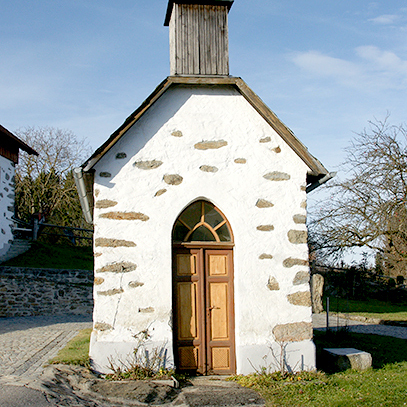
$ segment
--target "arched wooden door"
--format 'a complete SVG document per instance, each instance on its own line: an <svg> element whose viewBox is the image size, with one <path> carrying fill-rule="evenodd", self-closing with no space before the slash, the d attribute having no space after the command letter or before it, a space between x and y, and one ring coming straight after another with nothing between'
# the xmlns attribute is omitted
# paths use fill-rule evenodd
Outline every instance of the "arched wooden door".
<svg viewBox="0 0 407 407"><path fill-rule="evenodd" d="M226 219L218 209L207 201L197 201L184 210L176 221L173 232L173 286L174 322L173 326L175 362L178 370L194 372L202 374L235 374L234 308L233 287L233 239L231 229Z"/></svg>

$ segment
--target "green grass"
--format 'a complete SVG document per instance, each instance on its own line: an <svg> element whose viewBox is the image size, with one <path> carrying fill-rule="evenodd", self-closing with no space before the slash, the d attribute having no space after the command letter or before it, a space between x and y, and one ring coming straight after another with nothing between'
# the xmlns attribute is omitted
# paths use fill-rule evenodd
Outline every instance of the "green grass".
<svg viewBox="0 0 407 407"><path fill-rule="evenodd" d="M70 269L93 270L93 256L92 247L88 246L54 245L38 242L33 242L31 248L25 253L13 259L1 264L1 266L11 266L22 267L43 268Z"/></svg>
<svg viewBox="0 0 407 407"><path fill-rule="evenodd" d="M88 328L80 331L77 336L72 339L65 347L58 352L57 356L53 358L50 362L52 364L58 364L79 365L83 366L88 367L90 366L89 359L89 350L90 336L92 329Z"/></svg>
<svg viewBox="0 0 407 407"><path fill-rule="evenodd" d="M254 376L238 377L237 382L257 390L264 397L267 406L272 407L282 406L287 407L299 406L304 407L326 407L343 406L350 407L369 406L373 407L382 406L405 406L407 402L407 393L405 380L407 376L407 362L395 364L390 364L378 370L371 369L363 372L351 371L329 375L323 373L305 374L300 373L289 377L283 380L273 380L273 376L259 378Z"/></svg>
<svg viewBox="0 0 407 407"><path fill-rule="evenodd" d="M351 316L357 315L370 318L374 318L391 321L407 321L407 304L400 304L373 299L363 300L350 300L334 297L330 297L330 311L335 313L336 312L347 314ZM326 311L326 300L324 300L324 308Z"/></svg>
<svg viewBox="0 0 407 407"><path fill-rule="evenodd" d="M317 332L314 339L317 347L317 364L321 362L322 347L353 347L370 352L373 360L373 368L363 372L350 370L340 373L328 374L320 371L316 373L307 373L303 372L283 378L279 374L239 376L235 378L241 384L256 389L264 397L268 406L314 406L323 407L344 406L348 407L359 406L402 406L407 405L407 388L406 384L407 372L407 341L399 339L375 335L352 334L340 332L339 335L327 335L322 332Z"/></svg>

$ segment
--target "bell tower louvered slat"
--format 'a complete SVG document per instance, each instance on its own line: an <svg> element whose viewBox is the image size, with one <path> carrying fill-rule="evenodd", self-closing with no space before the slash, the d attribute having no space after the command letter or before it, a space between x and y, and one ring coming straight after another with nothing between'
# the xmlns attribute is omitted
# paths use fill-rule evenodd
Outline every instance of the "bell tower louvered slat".
<svg viewBox="0 0 407 407"><path fill-rule="evenodd" d="M170 65L171 75L212 75L229 76L228 30L228 12L234 1L207 0L195 1L170 0L164 25L169 26L170 36Z"/></svg>

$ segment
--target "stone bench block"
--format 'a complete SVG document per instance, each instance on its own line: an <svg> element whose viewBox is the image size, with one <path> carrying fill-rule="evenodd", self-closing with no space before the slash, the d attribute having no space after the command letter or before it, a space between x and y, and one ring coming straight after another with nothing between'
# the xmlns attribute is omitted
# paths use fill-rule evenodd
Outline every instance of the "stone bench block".
<svg viewBox="0 0 407 407"><path fill-rule="evenodd" d="M324 352L327 358L326 362L332 370L337 370L342 371L346 370L350 368L357 370L366 370L372 366L372 358L370 353L353 348L324 348Z"/></svg>

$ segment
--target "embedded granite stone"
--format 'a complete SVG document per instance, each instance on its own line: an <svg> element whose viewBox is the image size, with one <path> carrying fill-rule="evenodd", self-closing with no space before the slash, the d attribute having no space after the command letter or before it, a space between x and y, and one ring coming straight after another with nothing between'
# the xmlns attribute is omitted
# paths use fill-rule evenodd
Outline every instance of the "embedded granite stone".
<svg viewBox="0 0 407 407"><path fill-rule="evenodd" d="M136 281L132 281L130 282L129 282L128 286L132 288L135 288L140 287L144 285L144 283Z"/></svg>
<svg viewBox="0 0 407 407"><path fill-rule="evenodd" d="M263 199L258 199L257 203L256 201L256 206L259 208L269 208L274 206L270 201Z"/></svg>
<svg viewBox="0 0 407 407"><path fill-rule="evenodd" d="M271 150L278 154L279 153L281 153L281 148L278 146L274 148Z"/></svg>
<svg viewBox="0 0 407 407"><path fill-rule="evenodd" d="M311 323L301 322L296 323L290 323L281 325L277 325L273 330L273 333L276 341L281 342L298 342L312 339L313 332L313 328Z"/></svg>
<svg viewBox="0 0 407 407"><path fill-rule="evenodd" d="M311 307L311 296L309 291L300 291L302 292L298 292L291 294L288 295L287 298L290 303L294 305Z"/></svg>
<svg viewBox="0 0 407 407"><path fill-rule="evenodd" d="M171 135L175 137L183 137L183 135L181 131L178 130L171 133Z"/></svg>
<svg viewBox="0 0 407 407"><path fill-rule="evenodd" d="M301 202L300 206L302 209L306 209L307 207L307 201L305 200Z"/></svg>
<svg viewBox="0 0 407 407"><path fill-rule="evenodd" d="M104 218L118 220L137 220L146 221L150 219L147 215L137 212L110 212L99 215L100 218Z"/></svg>
<svg viewBox="0 0 407 407"><path fill-rule="evenodd" d="M295 258L290 258L292 257L285 259L283 262L283 266L287 268L290 268L297 265L303 266L307 266L308 265L308 261L306 260Z"/></svg>
<svg viewBox="0 0 407 407"><path fill-rule="evenodd" d="M272 181L283 181L288 180L291 178L289 174L282 172L277 171L273 171L273 172L268 173L263 176L266 179Z"/></svg>
<svg viewBox="0 0 407 407"><path fill-rule="evenodd" d="M200 170L204 172L209 172L214 173L218 171L218 168L213 166L212 166L203 165L199 167Z"/></svg>
<svg viewBox="0 0 407 407"><path fill-rule="evenodd" d="M94 284L97 285L101 285L105 280L104 278L100 277L95 277L94 280Z"/></svg>
<svg viewBox="0 0 407 407"><path fill-rule="evenodd" d="M270 276L268 281L267 288L272 291L276 291L280 289L279 284L275 277L274 276Z"/></svg>
<svg viewBox="0 0 407 407"><path fill-rule="evenodd" d="M6 173L5 175L5 179L8 180L10 179L10 175Z"/></svg>
<svg viewBox="0 0 407 407"><path fill-rule="evenodd" d="M146 308L140 308L139 307L138 312L143 313L152 313L154 312L154 308L152 307L148 307Z"/></svg>
<svg viewBox="0 0 407 407"><path fill-rule="evenodd" d="M163 178L163 179L167 184L172 185L178 185L182 183L183 181L183 177L177 174L165 174Z"/></svg>
<svg viewBox="0 0 407 407"><path fill-rule="evenodd" d="M329 371L344 371L348 369L352 369L362 371L369 369L372 365L372 357L370 353L360 350L353 348L324 348L324 370Z"/></svg>
<svg viewBox="0 0 407 407"><path fill-rule="evenodd" d="M305 271L300 271L296 273L296 274L293 281L293 285L299 285L304 284L309 282L310 278L309 272Z"/></svg>
<svg viewBox="0 0 407 407"><path fill-rule="evenodd" d="M117 239L107 238L97 238L95 241L95 246L106 247L135 247L137 244L131 241Z"/></svg>
<svg viewBox="0 0 407 407"><path fill-rule="evenodd" d="M266 232L275 230L273 225L261 225L257 227L257 230L262 231L266 231Z"/></svg>
<svg viewBox="0 0 407 407"><path fill-rule="evenodd" d="M297 244L302 244L307 243L307 231L295 230L290 230L288 233L288 238L290 242L290 243Z"/></svg>
<svg viewBox="0 0 407 407"><path fill-rule="evenodd" d="M306 191L306 186L301 186L300 189L302 191Z"/></svg>
<svg viewBox="0 0 407 407"><path fill-rule="evenodd" d="M96 197L98 197L100 192L100 190L99 189L95 189L95 193L94 191Z"/></svg>
<svg viewBox="0 0 407 407"><path fill-rule="evenodd" d="M306 216L301 214L297 214L293 216L294 223L299 224L305 224L306 222Z"/></svg>
<svg viewBox="0 0 407 407"><path fill-rule="evenodd" d="M136 264L129 262L124 261L120 262L117 262L109 264L106 265L96 270L97 273L105 272L122 273L129 272L134 270L138 267L137 266Z"/></svg>
<svg viewBox="0 0 407 407"><path fill-rule="evenodd" d="M94 257L98 257L102 256L103 253L94 253Z"/></svg>
<svg viewBox="0 0 407 407"><path fill-rule="evenodd" d="M263 138L262 138L258 141L261 143L266 143L271 142L271 137L265 137Z"/></svg>
<svg viewBox="0 0 407 407"><path fill-rule="evenodd" d="M120 153L117 153L115 158L118 159L125 159L127 156L127 154L123 152L118 152Z"/></svg>
<svg viewBox="0 0 407 407"><path fill-rule="evenodd" d="M111 296L123 293L125 291L121 288L117 289L116 287L115 289L111 289L106 291L98 291L97 294L103 296Z"/></svg>
<svg viewBox="0 0 407 407"><path fill-rule="evenodd" d="M217 141L203 141L195 144L194 147L195 149L202 150L214 149L218 149L227 145L228 143L224 140L219 140Z"/></svg>
<svg viewBox="0 0 407 407"><path fill-rule="evenodd" d="M159 167L163 164L163 162L158 160L152 160L150 161L138 161L133 164L133 166L143 170L148 170L155 169Z"/></svg>
<svg viewBox="0 0 407 407"><path fill-rule="evenodd" d="M154 196L157 197L163 195L166 191L167 193L167 189L160 189L160 190L156 192Z"/></svg>
<svg viewBox="0 0 407 407"><path fill-rule="evenodd" d="M247 160L244 158L238 158L234 160L235 163L240 164L246 164Z"/></svg>
<svg viewBox="0 0 407 407"><path fill-rule="evenodd" d="M323 304L324 278L321 274L314 274L311 276L310 287L311 291L312 311L314 313L322 313L324 310Z"/></svg>
<svg viewBox="0 0 407 407"><path fill-rule="evenodd" d="M111 173L107 172L101 172L99 173L100 177L109 178L111 177Z"/></svg>
<svg viewBox="0 0 407 407"><path fill-rule="evenodd" d="M95 330L102 331L113 330L113 326L109 324L105 323L101 323L97 322L96 324L95 322L94 328Z"/></svg>
<svg viewBox="0 0 407 407"><path fill-rule="evenodd" d="M268 254L264 253L260 255L259 258L259 259L263 260L264 259L271 259L274 257L270 254Z"/></svg>
<svg viewBox="0 0 407 407"><path fill-rule="evenodd" d="M96 202L95 207L99 209L101 209L116 206L118 202L112 200L104 199Z"/></svg>

